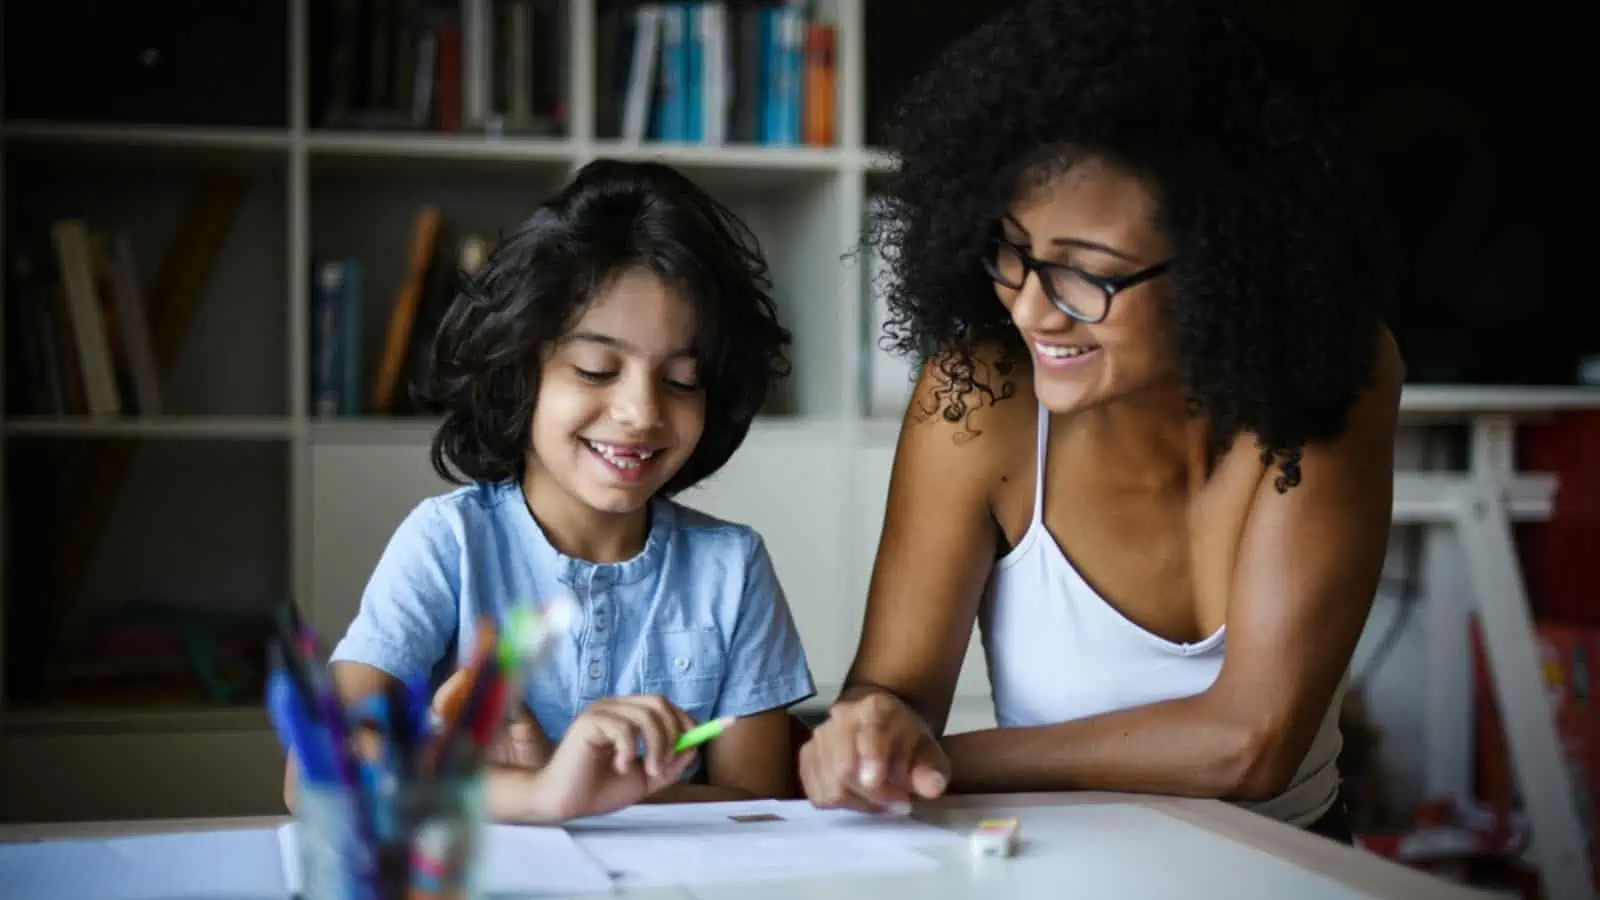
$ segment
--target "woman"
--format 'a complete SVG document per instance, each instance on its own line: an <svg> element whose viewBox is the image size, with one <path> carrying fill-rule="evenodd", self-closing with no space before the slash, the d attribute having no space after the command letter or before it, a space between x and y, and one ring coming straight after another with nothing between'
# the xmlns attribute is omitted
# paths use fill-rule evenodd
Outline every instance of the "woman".
<svg viewBox="0 0 1600 900"><path fill-rule="evenodd" d="M1189 0L1054 0L1014 8L959 43L910 92L899 110L894 147L901 162L875 233L895 258L892 331L901 351L930 353L901 431L862 637L845 689L800 755L804 790L816 805L880 810L949 791L984 792L1090 789L1226 798L1295 825L1343 836L1337 767L1341 683L1379 581L1390 526L1394 438L1404 366L1381 317L1390 282L1374 197L1324 95L1296 87L1292 67L1219 8ZM942 731L973 624L982 628L999 728L945 736Z"/></svg>

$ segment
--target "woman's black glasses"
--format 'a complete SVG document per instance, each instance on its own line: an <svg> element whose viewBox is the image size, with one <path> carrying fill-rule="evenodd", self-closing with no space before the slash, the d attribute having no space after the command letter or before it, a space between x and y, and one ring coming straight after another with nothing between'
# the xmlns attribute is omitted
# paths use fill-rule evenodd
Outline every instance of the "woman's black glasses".
<svg viewBox="0 0 1600 900"><path fill-rule="evenodd" d="M1117 293L1165 273L1171 265L1171 260L1161 262L1127 275L1111 277L1094 275L1069 264L1037 260L1021 247L1001 237L995 237L983 261L984 268L995 282L1015 290L1022 288L1029 273L1037 274L1046 295L1056 307L1075 319L1092 324L1103 321L1109 313L1113 299Z"/></svg>

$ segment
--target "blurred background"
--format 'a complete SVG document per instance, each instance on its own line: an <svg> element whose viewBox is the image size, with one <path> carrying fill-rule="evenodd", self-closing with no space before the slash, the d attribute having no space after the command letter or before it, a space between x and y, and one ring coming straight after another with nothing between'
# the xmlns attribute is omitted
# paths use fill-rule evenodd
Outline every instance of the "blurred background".
<svg viewBox="0 0 1600 900"><path fill-rule="evenodd" d="M3 156L3 601L0 616L0 820L278 813L282 753L259 705L264 616L291 596L331 643L351 618L369 570L402 514L445 486L426 465L429 426L405 389L448 296L447 281L587 160L603 156L665 159L697 178L750 223L771 258L781 312L796 336L794 371L728 470L684 500L763 530L796 610L824 701L835 691L854 650L908 369L878 349L877 259L848 255L891 158L878 151L883 115L916 71L1002 3L842 0L646 4L593 0L60 0L4 4L0 152ZM1472 640L1480 602L1529 609L1544 688L1517 696L1513 719L1555 728L1585 824L1600 743L1591 709L1600 482L1586 461L1600 442L1600 337L1588 266L1587 188L1575 133L1584 119L1572 23L1537 3L1477 14L1431 0L1258 0L1252 13L1352 80L1409 263L1396 328L1409 364L1404 465L1391 567L1352 671L1344 767L1357 821L1374 846L1427 822L1450 823L1475 844L1421 863L1457 871L1518 855L1505 827L1520 809L1492 674ZM1451 498L1468 476L1491 478L1511 500L1512 540L1461 545ZM991 723L982 652L973 641L951 727Z"/></svg>

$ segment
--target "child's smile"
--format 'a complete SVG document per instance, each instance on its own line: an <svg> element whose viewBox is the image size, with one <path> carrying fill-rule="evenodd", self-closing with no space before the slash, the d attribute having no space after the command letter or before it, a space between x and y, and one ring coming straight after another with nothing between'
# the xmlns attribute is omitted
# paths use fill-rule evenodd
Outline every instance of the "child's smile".
<svg viewBox="0 0 1600 900"><path fill-rule="evenodd" d="M586 438L579 438L581 442L609 473L620 481L631 484L646 479L661 451L660 447L647 444L602 442Z"/></svg>

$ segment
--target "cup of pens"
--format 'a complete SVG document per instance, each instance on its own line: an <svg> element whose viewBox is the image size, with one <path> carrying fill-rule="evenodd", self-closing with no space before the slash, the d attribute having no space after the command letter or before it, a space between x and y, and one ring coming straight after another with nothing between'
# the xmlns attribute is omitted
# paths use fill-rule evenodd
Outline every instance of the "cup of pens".
<svg viewBox="0 0 1600 900"><path fill-rule="evenodd" d="M484 818L482 776L466 775L461 777L395 783L390 794L374 798L373 835L363 835L346 791L310 785L299 795L296 811L296 847L303 886L300 895L305 900L348 900L365 897L374 900L475 900L479 898L480 838Z"/></svg>
<svg viewBox="0 0 1600 900"><path fill-rule="evenodd" d="M298 895L305 900L478 900L481 836L486 817L484 759L508 701L515 693L519 674L540 657L551 636L563 628L569 609L553 605L513 611L503 637L489 620L482 623L468 665L469 688L433 721L427 685L394 686L349 708L339 700L325 666L316 663L315 640L299 623L290 606L273 648L267 687L267 707L285 745L295 758L299 774L295 796L295 847L287 848L299 865Z"/></svg>
<svg viewBox="0 0 1600 900"><path fill-rule="evenodd" d="M302 877L301 897L305 900L474 900L479 897L478 883L480 835L485 818L483 773L466 767L436 769L384 747L373 747L370 755L358 754L354 784L340 777L304 777L296 795L296 852Z"/></svg>

